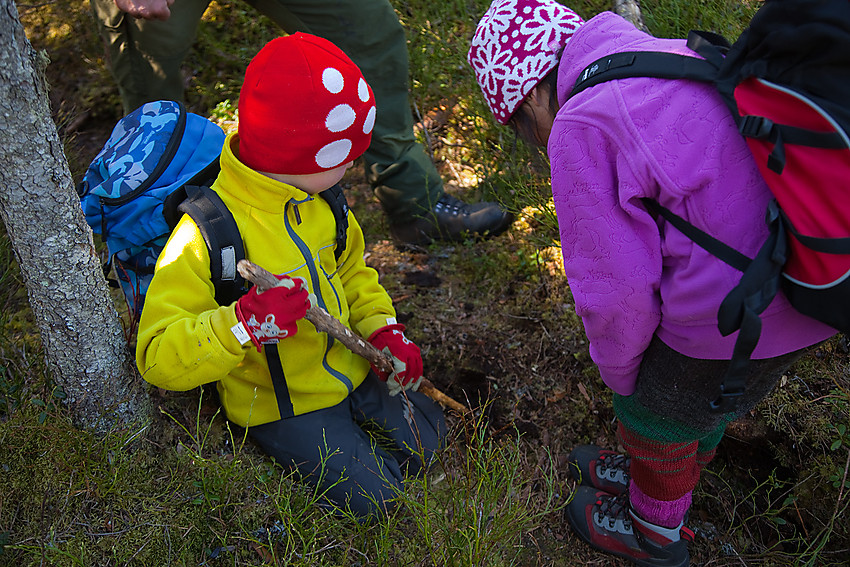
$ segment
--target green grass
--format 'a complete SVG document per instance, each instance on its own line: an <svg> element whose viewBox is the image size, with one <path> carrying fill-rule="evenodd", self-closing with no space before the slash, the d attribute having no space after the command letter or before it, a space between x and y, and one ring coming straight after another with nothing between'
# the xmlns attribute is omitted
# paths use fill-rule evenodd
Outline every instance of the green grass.
<svg viewBox="0 0 850 567"><path fill-rule="evenodd" d="M385 565L416 564L424 557L436 565L511 565L522 552L519 537L538 528L542 519L558 507L563 492L552 464L526 477L531 450L518 436L490 439L483 418L467 424L469 439L445 451L435 473L414 481L398 496L399 508L384 521L361 525L343 513L318 506L322 494L296 481L292 473L272 463L234 433L200 394L194 415L184 410L181 417L170 415L156 426L171 430L151 441L150 431L124 431L97 438L74 429L59 411L45 424L38 423L34 411L19 410L8 416L0 428L0 512L0 534L5 534L0 564L94 565L117 564L144 565L259 564L263 559L286 565ZM185 395L180 401L190 405L192 396Z"/></svg>
<svg viewBox="0 0 850 567"><path fill-rule="evenodd" d="M591 359L562 269L545 154L523 144L491 118L465 60L468 38L489 0L392 0L410 40L412 112L424 115L442 103L452 108L446 124L427 136L452 191L470 199L480 196L497 199L520 215L512 232L491 242L432 247L416 254L389 250L385 223L369 192L353 179L352 200L384 282L407 321L410 336L422 347L428 376L457 399L488 399L484 407L465 417L452 416L450 441L430 475L409 482L395 512L384 521L364 525L316 505L322 499L227 425L210 391L150 392L161 412L149 428L114 431L101 439L72 427L59 391L45 374L43 356L14 257L4 234L0 240L0 565L92 565L501 566L610 564L570 534L560 512L571 492L564 458L575 443L616 444L610 398ZM773 394L731 431L696 491L691 522L699 534L691 549L695 565L837 565L845 563L850 543L847 517L850 457L850 355L845 338L838 336L795 365ZM84 0L20 6L32 43L49 50L54 64L66 70L72 59L85 72L54 74L54 91L67 94L58 104L57 119L63 128L86 110L91 120L116 121L120 110ZM236 0L212 2L187 65L189 109L224 122L232 120L242 74L251 56L279 31ZM657 36L681 37L691 28L705 28L735 37L755 7L754 2L729 0L643 2L645 22ZM427 271L442 279L440 285L422 287L405 280L410 273ZM584 0L571 6L587 19L608 6L607 2ZM84 128L66 133L67 152L76 155ZM84 153L70 163L77 179L87 161Z"/></svg>

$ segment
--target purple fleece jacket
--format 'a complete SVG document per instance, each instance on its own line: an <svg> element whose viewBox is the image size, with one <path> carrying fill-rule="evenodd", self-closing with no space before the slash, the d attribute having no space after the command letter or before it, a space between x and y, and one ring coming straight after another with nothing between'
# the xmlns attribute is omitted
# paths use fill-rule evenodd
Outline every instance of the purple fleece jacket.
<svg viewBox="0 0 850 567"><path fill-rule="evenodd" d="M548 143L554 201L557 211L566 275L590 343L590 353L607 385L622 396L632 394L642 357L654 333L672 349L695 359L730 359L737 334L722 338L717 328L717 310L724 297L737 283L742 274L709 254L662 220L656 222L640 203L640 197L649 197L752 258L767 235L764 217L770 194L728 110L713 87L695 82L637 78L602 83L566 100L579 73L597 58L620 51L657 50L694 55L681 40L651 38L614 13L606 12L594 17L579 28L565 48L558 70L558 111ZM832 336L836 331L797 312L779 295L763 314L763 331L753 358L770 358L802 348Z"/></svg>

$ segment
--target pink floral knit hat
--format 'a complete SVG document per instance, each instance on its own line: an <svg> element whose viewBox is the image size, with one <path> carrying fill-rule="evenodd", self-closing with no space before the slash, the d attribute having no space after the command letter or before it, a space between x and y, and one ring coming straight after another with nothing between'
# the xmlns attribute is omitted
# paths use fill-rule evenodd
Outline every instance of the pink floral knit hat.
<svg viewBox="0 0 850 567"><path fill-rule="evenodd" d="M487 103L499 123L506 124L528 94L559 63L559 53L574 33L584 22L578 14L553 0L494 0L478 24L468 52L468 60L474 71Z"/></svg>

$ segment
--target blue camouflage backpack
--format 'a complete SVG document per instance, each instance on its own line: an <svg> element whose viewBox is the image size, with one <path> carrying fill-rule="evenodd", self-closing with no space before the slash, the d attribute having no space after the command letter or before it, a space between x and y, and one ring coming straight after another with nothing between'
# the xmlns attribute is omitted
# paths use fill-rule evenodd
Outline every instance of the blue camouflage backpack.
<svg viewBox="0 0 850 567"><path fill-rule="evenodd" d="M112 269L121 286L132 316L140 314L157 258L177 221L184 212L190 214L199 226L211 251L220 250L219 254L209 256L220 261L213 273L218 300L220 286L229 284L230 291L243 286L235 267L237 256L244 257L241 240L232 216L215 193L208 188L218 174L218 160L225 136L221 128L204 118L186 111L181 103L170 101L157 101L144 104L120 120L102 149L89 166L82 181L77 188L88 224L105 242L109 259L104 271ZM219 236L211 241L208 235Z"/></svg>
<svg viewBox="0 0 850 567"><path fill-rule="evenodd" d="M156 261L173 229L184 213L190 215L200 230L209 251L211 275L217 303L224 305L236 300L245 290L245 283L236 269L237 262L246 256L238 228L229 210L210 186L219 173L219 160L225 137L221 128L205 118L187 111L181 103L165 100L146 103L119 121L104 146L89 166L77 190L86 219L93 232L100 235L107 248L108 260L103 268L105 273L113 272L122 289L133 321L140 315ZM348 207L340 185L319 193L329 204L336 220L337 229L335 254L338 259L345 247Z"/></svg>

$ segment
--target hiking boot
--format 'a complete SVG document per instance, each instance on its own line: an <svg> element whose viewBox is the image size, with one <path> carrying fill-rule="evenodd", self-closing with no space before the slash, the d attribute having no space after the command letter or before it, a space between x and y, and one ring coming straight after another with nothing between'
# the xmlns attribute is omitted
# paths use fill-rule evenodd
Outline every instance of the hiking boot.
<svg viewBox="0 0 850 567"><path fill-rule="evenodd" d="M629 470L630 459L624 455L592 445L582 445L575 448L569 455L570 471L574 479L582 485L589 486L605 491L613 495L619 495L627 490L630 479Z"/></svg>
<svg viewBox="0 0 850 567"><path fill-rule="evenodd" d="M505 231L513 221L513 215L501 209L496 203L486 202L468 204L448 194L444 193L429 213L422 217L418 217L409 222L390 226L390 231L393 238L402 243L416 245L425 245L435 240L462 241L468 238L485 238L498 235Z"/></svg>
<svg viewBox="0 0 850 567"><path fill-rule="evenodd" d="M625 558L642 567L685 567L689 565L688 541L692 540L692 532L686 528L666 528L649 523L637 516L630 508L627 493L616 496L588 486L579 486L574 493L565 513L573 529L579 537L596 549Z"/></svg>

